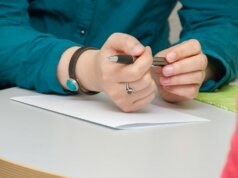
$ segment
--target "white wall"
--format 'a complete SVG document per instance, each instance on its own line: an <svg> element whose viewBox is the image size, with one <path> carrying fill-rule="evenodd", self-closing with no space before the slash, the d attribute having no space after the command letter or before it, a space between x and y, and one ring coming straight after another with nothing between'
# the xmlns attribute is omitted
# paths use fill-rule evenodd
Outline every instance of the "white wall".
<svg viewBox="0 0 238 178"><path fill-rule="evenodd" d="M172 43L177 41L179 38L179 34L181 30L181 27L177 13L177 11L180 7L181 9L181 5L182 4L178 3L172 13L169 19L170 23L170 30L171 28L170 35L170 40Z"/></svg>

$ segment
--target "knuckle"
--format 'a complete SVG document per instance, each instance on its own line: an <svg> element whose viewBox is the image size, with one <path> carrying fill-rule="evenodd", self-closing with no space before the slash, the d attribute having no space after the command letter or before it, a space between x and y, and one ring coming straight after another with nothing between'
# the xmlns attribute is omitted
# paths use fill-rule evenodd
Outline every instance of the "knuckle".
<svg viewBox="0 0 238 178"><path fill-rule="evenodd" d="M117 40L122 38L124 35L123 33L122 33L117 32L113 33L109 36L107 41L113 42L117 41Z"/></svg>
<svg viewBox="0 0 238 178"><path fill-rule="evenodd" d="M121 33L115 32L116 33L112 33L109 37L109 39L112 39L120 37Z"/></svg>
<svg viewBox="0 0 238 178"><path fill-rule="evenodd" d="M201 73L202 76L201 77L201 83L205 80L206 74L205 70L203 73L202 71L202 75Z"/></svg>
<svg viewBox="0 0 238 178"><path fill-rule="evenodd" d="M196 39L193 39L189 40L194 46L201 47L200 42Z"/></svg>
<svg viewBox="0 0 238 178"><path fill-rule="evenodd" d="M198 76L199 81L203 81L204 77L204 72L199 72L199 78Z"/></svg>
<svg viewBox="0 0 238 178"><path fill-rule="evenodd" d="M108 38L107 41L113 41L113 40L115 37L115 33L111 34Z"/></svg>
<svg viewBox="0 0 238 178"><path fill-rule="evenodd" d="M196 79L197 83L201 83L203 81L204 77L204 73L202 72L198 72L195 79Z"/></svg>
<svg viewBox="0 0 238 178"><path fill-rule="evenodd" d="M126 47L131 48L139 44L140 43L136 40L137 39L132 36L128 35L125 34L124 38L124 42L125 46L128 46Z"/></svg>
<svg viewBox="0 0 238 178"><path fill-rule="evenodd" d="M133 68L130 72L130 74L131 78L135 81L140 79L142 76L140 68Z"/></svg>
<svg viewBox="0 0 238 178"><path fill-rule="evenodd" d="M203 62L202 65L204 68L203 69L205 70L208 64L208 60L206 55L202 53L201 56Z"/></svg>
<svg viewBox="0 0 238 178"><path fill-rule="evenodd" d="M196 82L201 80L202 76L200 70L198 73L197 71L194 75L194 78Z"/></svg>
<svg viewBox="0 0 238 178"><path fill-rule="evenodd" d="M126 45L129 45L131 41L132 38L133 37L126 34L124 34L123 36L124 42L125 40Z"/></svg>
<svg viewBox="0 0 238 178"><path fill-rule="evenodd" d="M193 39L189 40L189 42L190 48L196 51L201 51L201 46L200 42L196 39Z"/></svg>
<svg viewBox="0 0 238 178"><path fill-rule="evenodd" d="M198 67L199 65L199 68L202 68L200 69L205 70L207 66L207 59L205 55L204 54L200 54L198 57L198 60L196 60L197 64Z"/></svg>

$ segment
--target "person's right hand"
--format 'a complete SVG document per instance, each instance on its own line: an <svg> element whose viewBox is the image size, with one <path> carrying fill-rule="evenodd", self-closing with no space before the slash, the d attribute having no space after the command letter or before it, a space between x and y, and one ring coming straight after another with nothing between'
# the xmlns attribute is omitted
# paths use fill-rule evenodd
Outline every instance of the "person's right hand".
<svg viewBox="0 0 238 178"><path fill-rule="evenodd" d="M155 95L155 91L156 87L153 79L150 73L150 68L153 60L150 47L144 47L138 40L131 36L126 34L119 33L115 33L110 36L101 49L97 51L91 50L85 52L84 56L80 57L81 68L84 72L81 71L80 81L84 81L82 83L87 89L97 91L101 91L106 93L119 108L125 112L132 112L141 109L145 106L152 101ZM134 56L138 56L137 60L133 64L127 65L123 64L115 63L109 60L108 57L117 54L125 54ZM88 57L88 66L94 66L89 68L82 68L84 60L86 63L86 55L90 56L89 53L92 55L94 60L90 61ZM131 95L127 93L125 87L125 83L128 83L129 85L134 91ZM80 70L79 73L80 76Z"/></svg>

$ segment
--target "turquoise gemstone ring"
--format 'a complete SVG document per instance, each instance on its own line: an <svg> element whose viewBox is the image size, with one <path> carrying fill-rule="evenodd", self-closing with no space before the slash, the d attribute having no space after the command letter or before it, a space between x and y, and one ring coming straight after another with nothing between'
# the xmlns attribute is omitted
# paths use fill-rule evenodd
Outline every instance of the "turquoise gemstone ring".
<svg viewBox="0 0 238 178"><path fill-rule="evenodd" d="M75 80L71 78L67 80L66 85L69 90L73 92L77 92L79 90L79 86L76 80Z"/></svg>

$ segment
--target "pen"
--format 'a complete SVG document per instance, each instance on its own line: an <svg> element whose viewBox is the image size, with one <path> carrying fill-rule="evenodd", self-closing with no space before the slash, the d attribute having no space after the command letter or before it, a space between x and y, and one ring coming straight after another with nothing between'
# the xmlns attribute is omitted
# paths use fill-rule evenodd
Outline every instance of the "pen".
<svg viewBox="0 0 238 178"><path fill-rule="evenodd" d="M108 58L110 61L122 64L130 64L134 63L134 62L137 58L138 57L134 57L130 55L112 55L114 56L109 56ZM153 61L152 66L164 66L168 64L168 62L167 62L165 57L153 57Z"/></svg>

